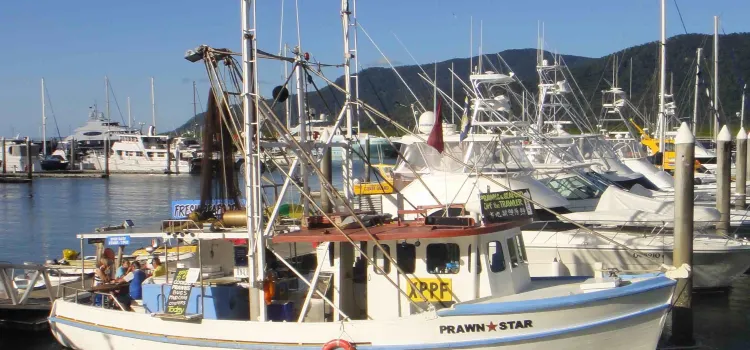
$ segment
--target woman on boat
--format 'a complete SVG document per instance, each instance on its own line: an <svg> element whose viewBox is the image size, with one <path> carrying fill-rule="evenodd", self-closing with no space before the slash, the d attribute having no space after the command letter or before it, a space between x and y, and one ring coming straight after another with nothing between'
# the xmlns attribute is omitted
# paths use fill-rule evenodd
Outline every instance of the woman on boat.
<svg viewBox="0 0 750 350"><path fill-rule="evenodd" d="M111 274L110 269L111 261L105 257L99 259L99 264L95 270L94 279L94 286L98 286L105 283L109 283ZM102 294L95 294L94 305L101 305L102 299Z"/></svg>

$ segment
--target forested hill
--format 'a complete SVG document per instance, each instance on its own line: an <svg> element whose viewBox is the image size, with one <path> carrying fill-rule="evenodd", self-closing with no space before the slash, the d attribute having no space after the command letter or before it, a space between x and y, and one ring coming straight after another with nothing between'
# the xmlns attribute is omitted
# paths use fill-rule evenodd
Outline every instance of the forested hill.
<svg viewBox="0 0 750 350"><path fill-rule="evenodd" d="M649 115L655 109L658 87L658 41L632 47L598 58L592 58L569 55L561 55L587 100L591 102L594 113L598 114L601 100L600 91L608 88L612 77L613 54L618 57L618 79L620 87L627 92L631 89L630 77L632 60L632 101ZM689 34L672 37L667 42L668 89L672 80L678 106L678 116L691 116L696 50L699 46L703 48L702 60L703 78L706 85L711 85L713 38L707 35ZM719 60L721 115L730 116L729 123L738 124L735 113L739 111L742 84L750 77L750 33L721 35ZM360 98L405 125L413 125L413 118L408 108L403 106L415 102L414 98L392 69L383 67L372 67L360 71ZM492 70L507 73L506 65L500 63L500 56L531 92L536 91L536 49L514 49L486 55L483 61L483 70ZM433 88L418 76L424 70L431 78L435 71L435 63L420 66L414 65L398 66L397 70L421 102L428 106L432 104ZM438 87L447 93L451 91L451 66L464 81L468 81L470 58L457 58L437 63L437 73ZM320 93L311 91L308 95L308 104L320 113L333 114L340 108L343 95L331 87L321 86ZM192 130L196 122L202 122L202 115L198 115L176 130L180 132ZM456 101L463 101L465 94L462 84L456 80L454 84ZM706 94L701 90L702 115L708 111ZM367 128L372 125L367 118L362 118L362 127ZM343 87L343 77L338 77L335 83ZM479 61L475 56L474 65Z"/></svg>

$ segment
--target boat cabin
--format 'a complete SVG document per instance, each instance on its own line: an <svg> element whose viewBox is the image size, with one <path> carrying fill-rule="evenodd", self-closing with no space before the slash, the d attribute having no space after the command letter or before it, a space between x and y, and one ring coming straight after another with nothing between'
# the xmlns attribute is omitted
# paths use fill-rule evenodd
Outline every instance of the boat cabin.
<svg viewBox="0 0 750 350"><path fill-rule="evenodd" d="M305 319L309 321L340 321L343 316L331 308L336 308L351 319L393 319L410 315L422 310L447 308L458 302L469 301L484 297L516 294L528 288L530 280L524 243L518 226L528 221L522 220L484 226L436 226L414 223L402 225L392 224L370 227L369 231L379 240L377 245L363 229L345 230L356 247L341 234L330 229L304 230L274 237L273 243L316 243L315 253L318 265L315 274L331 281L321 289L333 302L332 306L325 305L322 299L314 298ZM297 305L305 300L288 300Z"/></svg>

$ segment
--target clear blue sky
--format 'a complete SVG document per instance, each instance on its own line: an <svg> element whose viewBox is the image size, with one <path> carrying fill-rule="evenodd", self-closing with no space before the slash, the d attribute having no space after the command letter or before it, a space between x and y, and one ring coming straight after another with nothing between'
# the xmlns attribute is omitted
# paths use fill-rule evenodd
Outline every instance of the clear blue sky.
<svg viewBox="0 0 750 350"><path fill-rule="evenodd" d="M201 97L204 102L208 87L202 65L190 63L183 59L184 51L202 44L240 49L239 0L175 1L154 0L110 1L77 0L73 1L5 1L0 12L0 32L3 38L4 53L0 58L0 135L8 137L18 133L39 138L41 119L40 78L45 77L50 99L63 136L86 120L88 107L95 103L104 108L104 75L109 77L123 114L126 119L126 97L131 96L134 119L148 123L151 119L149 77L155 77L158 129L163 131L180 125L192 115L192 80L198 81ZM469 19L473 15L475 26L475 55L479 44L479 21L483 21L484 52L497 52L505 49L535 47L538 21L546 22L546 48L562 53L598 57L626 47L659 39L659 0L611 1L594 0L548 1L469 0L463 1L435 0L360 0L357 10L360 24L395 63L408 64L414 63L393 37L394 32L421 63L469 56ZM299 0L302 47L322 62L339 62L342 56L339 0ZM689 32L713 32L713 15L722 15L722 29L728 33L750 31L746 16L750 11L750 2L743 0L706 1L702 0L677 0ZM258 7L260 47L271 52L278 52L281 10L284 3L284 42L297 43L293 0L261 1ZM381 65L382 59L364 35L360 33L360 61L363 66ZM264 92L280 82L280 68L263 66L260 76ZM668 36L684 33L673 0L668 0ZM48 135L56 135L51 112L48 112ZM120 114L112 101L112 118L118 120ZM332 78L341 74L329 71Z"/></svg>

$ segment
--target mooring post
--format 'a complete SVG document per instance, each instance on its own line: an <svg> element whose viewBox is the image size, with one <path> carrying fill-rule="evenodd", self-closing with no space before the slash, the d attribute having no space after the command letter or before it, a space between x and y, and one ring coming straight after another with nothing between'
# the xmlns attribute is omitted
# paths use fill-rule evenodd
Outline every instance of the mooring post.
<svg viewBox="0 0 750 350"><path fill-rule="evenodd" d="M6 141L4 137L2 139L2 173L5 174L7 173L7 169L6 164L7 163L6 158Z"/></svg>
<svg viewBox="0 0 750 350"><path fill-rule="evenodd" d="M69 165L69 169L71 170L75 170L76 156L76 140L72 139L70 143L70 150Z"/></svg>
<svg viewBox="0 0 750 350"><path fill-rule="evenodd" d="M741 127L736 138L736 184L735 191L737 195L735 202L735 208L739 210L745 210L746 202L746 187L747 165L747 161L746 157L747 151L747 134L743 126Z"/></svg>
<svg viewBox="0 0 750 350"><path fill-rule="evenodd" d="M332 178L332 148L329 144L326 150L323 155L321 167L321 171L325 179L331 184ZM328 193L322 185L322 180L321 182L321 187L320 191L321 195L321 208L323 212L328 213L333 213L333 208ZM325 130L321 136L321 140L327 140L329 137L329 133ZM304 162L300 162L300 166L304 166Z"/></svg>
<svg viewBox="0 0 750 350"><path fill-rule="evenodd" d="M167 158L166 156L167 162L167 166L166 170L167 174L171 174L171 138L168 137L167 140L166 148Z"/></svg>
<svg viewBox="0 0 750 350"><path fill-rule="evenodd" d="M104 149L105 157L105 175L108 179L110 175L110 169L109 165L110 161L110 151L111 153L110 146L110 141L108 136L105 141L105 151Z"/></svg>
<svg viewBox="0 0 750 350"><path fill-rule="evenodd" d="M674 184L675 194L675 215L673 265L678 268L684 264L693 267L693 262L694 178L693 174L695 145L695 139L687 124L683 122L679 129L675 141L676 151ZM693 345L693 315L691 306L692 286L692 272L687 278L678 280L673 302L672 319L672 329L671 340L674 345ZM726 128L721 130L728 132Z"/></svg>
<svg viewBox="0 0 750 350"><path fill-rule="evenodd" d="M720 214L720 220L716 226L717 234L726 235L729 233L730 204L731 195L730 188L730 169L731 135L727 126L724 125L718 135L717 140L717 184L716 207Z"/></svg>
<svg viewBox="0 0 750 350"><path fill-rule="evenodd" d="M364 161L365 175L364 181L366 182L370 182L371 171L370 160L371 156L371 152L370 148L371 142L369 135L365 138L365 145L364 152L365 156L363 160Z"/></svg>
<svg viewBox="0 0 750 350"><path fill-rule="evenodd" d="M174 155L175 163L175 173L179 175L180 173L180 167L179 169L180 163L181 154L180 151L180 147L178 143L175 147Z"/></svg>
<svg viewBox="0 0 750 350"><path fill-rule="evenodd" d="M30 137L26 137L26 164L27 176L30 181L32 178L33 167L32 156L31 141Z"/></svg>

